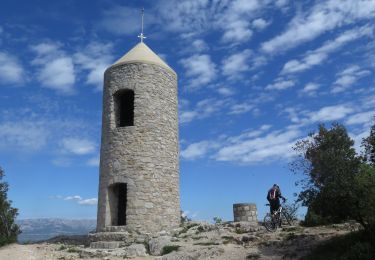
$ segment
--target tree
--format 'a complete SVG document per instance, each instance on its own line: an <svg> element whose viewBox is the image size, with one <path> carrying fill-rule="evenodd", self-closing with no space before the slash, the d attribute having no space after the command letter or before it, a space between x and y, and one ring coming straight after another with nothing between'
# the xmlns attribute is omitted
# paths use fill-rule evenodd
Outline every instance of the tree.
<svg viewBox="0 0 375 260"><path fill-rule="evenodd" d="M11 207L11 201L7 199L8 185L6 182L1 182L4 176L4 172L0 167L0 246L10 243L17 242L17 237L20 232L19 228L17 224L15 224L15 219L18 214L18 209Z"/></svg>
<svg viewBox="0 0 375 260"><path fill-rule="evenodd" d="M347 206L352 201L353 197L351 187L357 173L358 173L361 161L357 156L354 147L353 149L354 142L348 135L344 126L336 123L335 122L329 130L324 125L320 125L317 134L313 133L309 134L308 138L297 142L294 148L298 155L298 159L291 164L291 170L294 172L301 172L306 176L300 183L303 185L302 190L298 197L298 201L302 202L302 205L308 207L308 211L305 220L309 224L322 224L342 221L352 216L352 212Z"/></svg>
<svg viewBox="0 0 375 260"><path fill-rule="evenodd" d="M364 149L364 155L365 161L371 165L371 166L375 167L375 124L371 127L370 131L370 135L366 138L364 138L362 142L362 146Z"/></svg>

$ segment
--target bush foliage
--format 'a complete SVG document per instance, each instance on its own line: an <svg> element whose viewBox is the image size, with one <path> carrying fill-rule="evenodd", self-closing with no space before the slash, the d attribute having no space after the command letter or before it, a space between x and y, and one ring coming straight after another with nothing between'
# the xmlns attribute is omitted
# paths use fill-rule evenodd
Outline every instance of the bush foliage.
<svg viewBox="0 0 375 260"><path fill-rule="evenodd" d="M11 201L7 199L8 185L6 182L1 182L4 176L4 172L0 167L0 246L15 242L17 241L17 237L20 232L18 225L15 224L15 219L18 214L18 210L12 207L11 206Z"/></svg>
<svg viewBox="0 0 375 260"><path fill-rule="evenodd" d="M311 133L307 138L296 143L294 148L299 157L291 164L291 170L299 173L303 173L305 177L299 184L302 184L302 191L298 197L298 201L308 208L304 223L307 225L320 225L324 224L337 223L351 219L358 221L363 227L367 235L373 238L375 223L375 170L374 166L375 144L375 126L371 127L370 136L364 139L362 143L365 151L362 156L358 156L354 148L354 142L349 136L344 126L336 123L328 130L324 125L320 125L317 133Z"/></svg>

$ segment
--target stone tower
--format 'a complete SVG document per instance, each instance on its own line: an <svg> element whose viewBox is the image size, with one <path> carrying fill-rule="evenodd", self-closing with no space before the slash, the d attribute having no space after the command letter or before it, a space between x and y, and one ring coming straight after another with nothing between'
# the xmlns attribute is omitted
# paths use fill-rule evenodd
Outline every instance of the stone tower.
<svg viewBox="0 0 375 260"><path fill-rule="evenodd" d="M102 129L98 210L97 223L97 232L110 231L135 231L143 233L150 233L177 228L180 222L179 177L178 113L177 106L177 74L145 44L141 42L106 70L104 79Z"/></svg>

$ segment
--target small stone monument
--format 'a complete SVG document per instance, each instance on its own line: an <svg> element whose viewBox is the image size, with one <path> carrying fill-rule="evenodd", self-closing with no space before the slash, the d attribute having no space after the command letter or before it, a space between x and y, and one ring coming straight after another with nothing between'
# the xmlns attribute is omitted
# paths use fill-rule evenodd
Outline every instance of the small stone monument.
<svg viewBox="0 0 375 260"><path fill-rule="evenodd" d="M233 210L234 218L234 222L238 222L242 221L249 222L253 222L255 225L257 222L257 208L255 203L239 203L237 204L233 204Z"/></svg>

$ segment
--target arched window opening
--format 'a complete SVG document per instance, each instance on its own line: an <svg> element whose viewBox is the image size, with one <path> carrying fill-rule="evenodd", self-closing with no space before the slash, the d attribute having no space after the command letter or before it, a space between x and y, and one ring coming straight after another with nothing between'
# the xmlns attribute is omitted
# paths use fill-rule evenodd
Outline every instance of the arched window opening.
<svg viewBox="0 0 375 260"><path fill-rule="evenodd" d="M134 90L130 90L126 89L128 90L120 90L116 92L114 96L115 110L116 123L116 127L120 127L133 126L134 124Z"/></svg>
<svg viewBox="0 0 375 260"><path fill-rule="evenodd" d="M126 225L126 215L127 193L127 184L125 183L118 183L111 185L109 188L109 200L111 216L111 225L114 226L121 226Z"/></svg>

